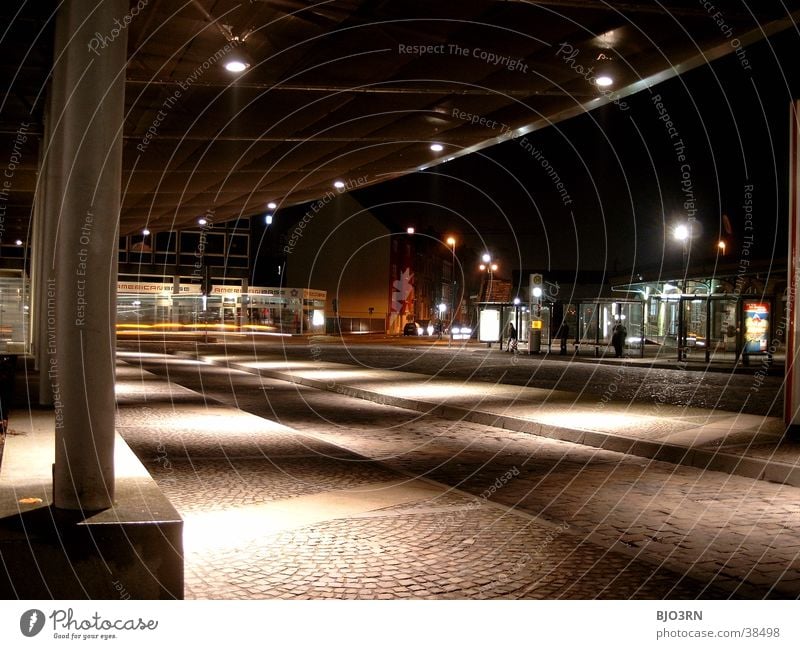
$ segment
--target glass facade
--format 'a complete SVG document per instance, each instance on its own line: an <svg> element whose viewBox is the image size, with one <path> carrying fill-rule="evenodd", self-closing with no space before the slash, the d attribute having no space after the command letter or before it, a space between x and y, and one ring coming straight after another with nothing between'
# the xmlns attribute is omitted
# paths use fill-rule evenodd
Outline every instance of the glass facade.
<svg viewBox="0 0 800 649"><path fill-rule="evenodd" d="M325 333L325 291L276 287L249 287L244 293L241 286L213 285L208 296L202 295L198 284L181 284L176 294L173 283L120 282L118 287L117 306L117 333L152 331L205 331L209 330L243 332L285 334Z"/></svg>
<svg viewBox="0 0 800 649"><path fill-rule="evenodd" d="M0 276L0 352L5 353L21 354L29 351L30 339L30 323L29 284L28 280L23 278L21 272L3 271L7 274Z"/></svg>

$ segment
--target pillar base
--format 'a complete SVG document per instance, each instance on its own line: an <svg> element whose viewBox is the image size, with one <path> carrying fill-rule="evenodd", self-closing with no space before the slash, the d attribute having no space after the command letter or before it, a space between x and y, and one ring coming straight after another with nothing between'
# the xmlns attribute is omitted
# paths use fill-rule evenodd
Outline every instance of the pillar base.
<svg viewBox="0 0 800 649"><path fill-rule="evenodd" d="M4 460L0 472L0 599L183 599L183 566L182 519L123 440L117 435L115 446L116 493L114 507L98 512L75 512L56 509L52 506L53 412L33 410L31 414L32 431L24 418L13 426L21 434L7 436Z"/></svg>

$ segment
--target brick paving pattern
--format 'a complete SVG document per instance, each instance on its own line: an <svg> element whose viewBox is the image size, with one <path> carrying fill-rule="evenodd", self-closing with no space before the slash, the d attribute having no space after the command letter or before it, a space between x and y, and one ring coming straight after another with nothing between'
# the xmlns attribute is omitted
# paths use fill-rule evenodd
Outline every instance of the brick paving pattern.
<svg viewBox="0 0 800 649"><path fill-rule="evenodd" d="M187 539L187 597L244 597L514 597L796 597L800 591L800 498L798 489L629 456L477 424L453 421L206 365L170 365L169 377L191 389L212 410L224 402L260 416L254 433L226 429L224 440L212 431L174 430L169 434L176 459L180 450L188 479L177 480L155 462L154 475L168 486L179 509L190 515L210 510L239 508L245 522L264 503L389 479L390 469L430 478L456 489L437 496L249 538L240 530L221 547L193 551ZM470 493L478 503L500 476L513 468L519 474L491 494L491 500L514 509L503 516L491 504L472 509L457 502ZM140 455L165 435L132 420L124 435ZM144 366L163 376L168 371L161 359L151 358ZM380 467L363 460L366 456L381 461ZM119 410L142 408L130 402ZM480 572L488 564L491 578Z"/></svg>

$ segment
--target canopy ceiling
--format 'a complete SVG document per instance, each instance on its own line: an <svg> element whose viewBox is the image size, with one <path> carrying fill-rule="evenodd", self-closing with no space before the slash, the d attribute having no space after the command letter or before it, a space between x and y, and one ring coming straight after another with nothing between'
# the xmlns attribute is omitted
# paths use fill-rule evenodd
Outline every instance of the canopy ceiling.
<svg viewBox="0 0 800 649"><path fill-rule="evenodd" d="M220 221L262 212L270 200L283 207L323 197L339 179L351 187L377 183L547 125L627 95L739 48L745 66L747 45L794 24L800 2L718 2L722 8L692 0L645 2L486 0L331 0L319 2L296 0L132 0L129 19L121 231L162 230L187 226L210 209ZM28 233L47 86L53 55L54 2L6 2L0 8L5 30L0 41L5 92L0 109L1 150L16 156L11 180L1 194L6 239ZM233 38L241 40L254 65L237 76L223 69L219 60ZM602 71L613 77L614 84L605 90L593 82ZM443 144L443 151L432 152L431 143Z"/></svg>

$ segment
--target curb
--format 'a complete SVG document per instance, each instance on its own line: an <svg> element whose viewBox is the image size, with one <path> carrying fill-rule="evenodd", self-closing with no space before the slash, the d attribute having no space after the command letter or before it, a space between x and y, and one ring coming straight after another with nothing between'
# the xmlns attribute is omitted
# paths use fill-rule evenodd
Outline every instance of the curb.
<svg viewBox="0 0 800 649"><path fill-rule="evenodd" d="M674 464L791 486L800 487L800 465L744 456L704 449L695 449L674 444L654 442L596 431L571 428L542 423L534 420L414 399L393 396L324 380L295 376L287 372L249 367L244 363L215 360L199 355L191 355L208 363L262 376L369 401L382 405L394 406L434 415L450 420L463 421L515 431Z"/></svg>

